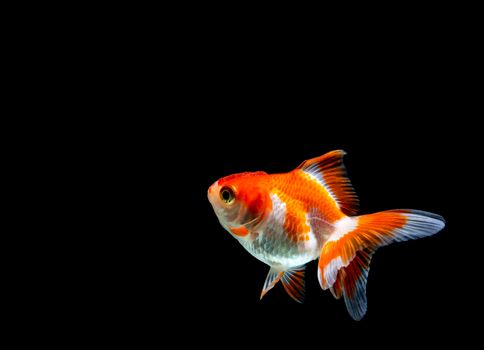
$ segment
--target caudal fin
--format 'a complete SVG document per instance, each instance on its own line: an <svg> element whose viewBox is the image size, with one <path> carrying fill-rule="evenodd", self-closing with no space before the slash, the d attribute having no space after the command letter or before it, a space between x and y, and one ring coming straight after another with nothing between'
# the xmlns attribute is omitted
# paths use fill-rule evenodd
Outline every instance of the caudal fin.
<svg viewBox="0 0 484 350"><path fill-rule="evenodd" d="M445 225L445 221L441 216L427 212L414 210L391 210L373 214L354 217L346 217L336 223L336 230L324 245L319 258L318 277L320 284L323 289L331 288L333 294L337 299L343 294L349 314L356 320L360 320L366 312L366 284L371 256L376 249L394 242L398 242L430 236L440 231Z"/></svg>

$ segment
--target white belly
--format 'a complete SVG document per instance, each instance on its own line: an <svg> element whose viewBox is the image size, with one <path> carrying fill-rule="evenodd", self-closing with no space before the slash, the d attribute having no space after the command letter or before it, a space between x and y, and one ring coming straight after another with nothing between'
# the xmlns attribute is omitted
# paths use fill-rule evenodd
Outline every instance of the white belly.
<svg viewBox="0 0 484 350"><path fill-rule="evenodd" d="M313 234L310 240L303 243L296 243L287 238L270 231L265 230L252 239L241 241L246 250L259 260L272 267L278 267L285 270L289 268L303 265L319 257L320 249L317 248L317 241Z"/></svg>
<svg viewBox="0 0 484 350"><path fill-rule="evenodd" d="M273 205L273 210L261 227L238 241L245 247L245 249L256 258L272 267L276 267L286 269L303 265L319 257L322 246L334 230L334 226L321 219L317 212L311 212L306 215L306 224L310 227L309 240L295 242L284 230L284 224L286 217L286 204L277 197L274 193L271 197Z"/></svg>

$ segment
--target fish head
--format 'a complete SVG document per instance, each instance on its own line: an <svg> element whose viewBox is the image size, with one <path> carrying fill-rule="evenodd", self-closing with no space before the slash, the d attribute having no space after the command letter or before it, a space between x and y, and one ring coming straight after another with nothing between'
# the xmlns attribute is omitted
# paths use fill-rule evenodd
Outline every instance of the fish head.
<svg viewBox="0 0 484 350"><path fill-rule="evenodd" d="M209 187L207 195L217 217L224 228L236 236L246 236L249 232L257 229L263 222L272 208L272 203L269 195L268 186L268 175L263 172L256 172L254 173L244 173L232 175L220 179Z"/></svg>

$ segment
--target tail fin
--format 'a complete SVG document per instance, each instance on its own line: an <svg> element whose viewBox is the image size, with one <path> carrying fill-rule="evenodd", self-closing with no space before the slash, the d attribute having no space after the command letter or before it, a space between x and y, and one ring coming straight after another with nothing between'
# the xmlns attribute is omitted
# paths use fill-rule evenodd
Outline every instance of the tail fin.
<svg viewBox="0 0 484 350"><path fill-rule="evenodd" d="M366 312L366 281L369 269L369 265L373 252L378 248L392 243L430 236L440 231L445 225L445 221L441 216L427 212L414 210L392 210L373 214L354 217L345 217L336 223L336 230L324 245L319 258L318 275L320 284L323 289L331 288L333 294L337 299L343 294L349 314L356 320L360 320Z"/></svg>

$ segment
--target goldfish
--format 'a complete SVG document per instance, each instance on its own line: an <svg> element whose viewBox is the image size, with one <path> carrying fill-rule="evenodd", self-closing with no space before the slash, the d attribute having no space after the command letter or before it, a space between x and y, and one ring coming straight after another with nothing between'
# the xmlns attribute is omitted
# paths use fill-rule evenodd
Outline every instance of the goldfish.
<svg viewBox="0 0 484 350"><path fill-rule="evenodd" d="M301 304L305 295L305 265L318 258L318 281L323 290L329 290L337 300L343 296L349 315L355 320L361 320L367 311L366 286L371 258L378 248L392 243L431 236L443 229L446 223L441 216L429 212L407 209L390 210L358 216L359 201L345 170L343 158L346 153L342 150L335 150L319 157L304 161L295 169L287 173L271 174L262 171L241 173L223 177L211 185L208 190L208 199L222 227L232 235L250 254L270 267L261 292L261 299L280 281L288 295Z"/></svg>

